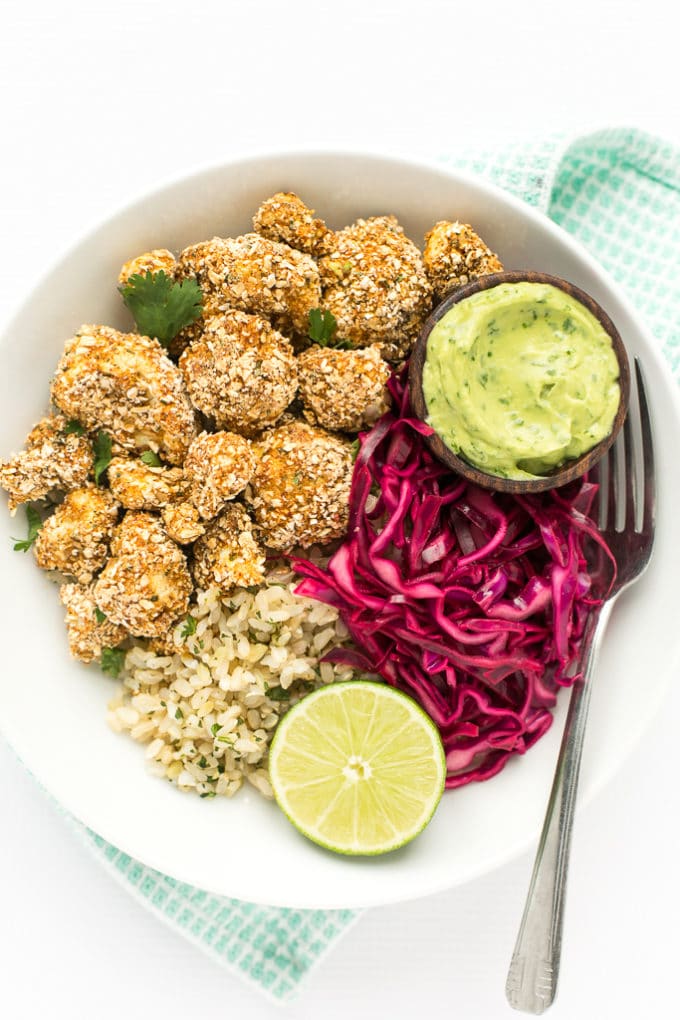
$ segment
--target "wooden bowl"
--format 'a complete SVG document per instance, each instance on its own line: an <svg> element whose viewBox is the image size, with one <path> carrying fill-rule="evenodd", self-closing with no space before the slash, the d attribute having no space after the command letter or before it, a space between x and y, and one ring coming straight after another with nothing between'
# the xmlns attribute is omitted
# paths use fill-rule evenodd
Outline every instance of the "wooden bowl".
<svg viewBox="0 0 680 1020"><path fill-rule="evenodd" d="M614 442L623 424L627 412L630 390L630 369L624 344L614 324L602 307L588 294L569 282L548 274L530 271L512 271L487 275L459 288L447 296L434 310L422 328L411 356L409 372L409 387L412 406L418 418L427 421L427 410L422 385L422 376L429 336L434 326L454 305L475 293L505 283L525 282L547 284L562 290L587 307L598 320L610 337L619 366L620 403L611 430L608 436L578 458L564 463L545 476L528 479L509 479L485 472L454 453L435 432L427 438L428 444L435 455L454 471L480 486L491 490L515 493L538 492L561 486L581 476L603 456Z"/></svg>

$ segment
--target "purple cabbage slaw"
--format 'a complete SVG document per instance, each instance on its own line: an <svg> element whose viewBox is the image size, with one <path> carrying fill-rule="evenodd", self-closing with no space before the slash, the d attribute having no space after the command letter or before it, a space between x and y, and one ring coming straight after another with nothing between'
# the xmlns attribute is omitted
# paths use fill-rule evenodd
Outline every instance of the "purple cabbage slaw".
<svg viewBox="0 0 680 1020"><path fill-rule="evenodd" d="M488 492L455 475L430 452L424 438L433 431L412 415L405 368L389 381L395 409L382 417L370 432L362 434L352 479L348 535L324 568L299 556L292 559L293 568L304 578L296 591L337 607L356 647L335 649L326 658L375 674L415 698L438 726L446 752L448 788L488 778L500 771L512 755L525 753L549 728L558 689L573 683L587 617L602 601L593 591L584 552L586 538L593 538L614 562L589 514L598 487L585 478L561 490L522 496Z"/></svg>

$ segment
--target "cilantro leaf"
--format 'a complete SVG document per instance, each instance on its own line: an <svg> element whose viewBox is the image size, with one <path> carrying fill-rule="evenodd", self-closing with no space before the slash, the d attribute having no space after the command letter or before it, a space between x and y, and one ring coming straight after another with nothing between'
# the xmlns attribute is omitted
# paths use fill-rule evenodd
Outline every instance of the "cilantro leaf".
<svg viewBox="0 0 680 1020"><path fill-rule="evenodd" d="M180 636L185 640L196 632L197 625L197 621L190 613L186 618L183 626L180 632Z"/></svg>
<svg viewBox="0 0 680 1020"><path fill-rule="evenodd" d="M83 436L87 430L75 419L70 419L65 425L63 429L63 434L68 435L73 434L77 436Z"/></svg>
<svg viewBox="0 0 680 1020"><path fill-rule="evenodd" d="M156 453L150 449L141 454L140 458L147 466L156 467L162 466L162 462Z"/></svg>
<svg viewBox="0 0 680 1020"><path fill-rule="evenodd" d="M95 457L94 470L94 477L96 485L100 485L100 479L102 475L108 467L112 458L112 438L106 433L100 430L96 436L93 444L93 448Z"/></svg>
<svg viewBox="0 0 680 1020"><path fill-rule="evenodd" d="M119 676L124 663L125 653L124 649L118 648L103 647L101 654L101 668L103 672L115 678Z"/></svg>
<svg viewBox="0 0 680 1020"><path fill-rule="evenodd" d="M202 315L202 292L195 279L187 279L176 283L161 270L153 274L147 270L146 275L134 274L119 290L141 333L156 338L165 346L186 326L197 320Z"/></svg>
<svg viewBox="0 0 680 1020"><path fill-rule="evenodd" d="M320 308L310 309L308 317L309 321L309 328L308 335L310 339L318 343L322 346L333 346L331 342L337 327L336 319L330 311L324 311Z"/></svg>
<svg viewBox="0 0 680 1020"><path fill-rule="evenodd" d="M13 539L14 543L13 550L27 552L36 540L38 533L42 527L43 523L42 519L38 513L31 505L26 505L26 514L28 525L27 539L23 540Z"/></svg>
<svg viewBox="0 0 680 1020"><path fill-rule="evenodd" d="M97 624L101 625L106 621L107 617L99 608L100 607L95 607L94 614Z"/></svg>
<svg viewBox="0 0 680 1020"><path fill-rule="evenodd" d="M358 437L352 442L350 449L351 453L352 462L355 462L359 453L360 449L360 441Z"/></svg>

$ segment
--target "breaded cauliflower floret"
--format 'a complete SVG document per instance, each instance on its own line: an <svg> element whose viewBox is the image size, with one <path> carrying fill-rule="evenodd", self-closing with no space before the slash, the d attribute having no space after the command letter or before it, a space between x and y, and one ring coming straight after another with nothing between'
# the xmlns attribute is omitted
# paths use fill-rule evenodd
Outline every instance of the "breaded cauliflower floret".
<svg viewBox="0 0 680 1020"><path fill-rule="evenodd" d="M502 271L503 266L497 255L490 250L470 225L457 222L439 221L425 236L425 245L423 257L426 272L437 300L441 300L449 292L484 275Z"/></svg>
<svg viewBox="0 0 680 1020"><path fill-rule="evenodd" d="M94 601L91 585L65 584L60 587L60 598L67 610L66 619L70 652L73 658L86 663L99 659L103 648L113 648L120 644L127 638L128 634L125 628L113 623L98 610Z"/></svg>
<svg viewBox="0 0 680 1020"><path fill-rule="evenodd" d="M28 435L25 450L6 462L0 462L0 486L9 492L9 510L13 515L18 505L43 498L53 490L67 492L85 485L92 471L94 458L91 445L87 436L66 432L67 424L66 418L57 414L42 419Z"/></svg>
<svg viewBox="0 0 680 1020"><path fill-rule="evenodd" d="M313 209L308 208L295 193L279 192L264 201L253 218L253 227L256 232L271 240L283 242L296 249L315 256L321 255L328 251L331 243L331 233L323 220L315 218Z"/></svg>
<svg viewBox="0 0 680 1020"><path fill-rule="evenodd" d="M135 636L162 636L177 619L187 611L193 587L184 554L168 536L160 519L149 513L128 511L115 531L111 545L111 557L94 585L93 594L96 605L112 623L122 626Z"/></svg>
<svg viewBox="0 0 680 1020"><path fill-rule="evenodd" d="M109 327L85 325L67 342L52 385L52 397L56 405L69 417L78 419L88 430L105 429L119 446L128 450L142 450L148 447L157 450L172 464L182 464L189 445L197 433L195 415L178 369L170 360L157 340L136 334L125 334Z"/></svg>
<svg viewBox="0 0 680 1020"><path fill-rule="evenodd" d="M179 545L189 545L205 533L205 526L198 511L192 502L187 501L166 506L161 512L161 517L170 538Z"/></svg>
<svg viewBox="0 0 680 1020"><path fill-rule="evenodd" d="M184 469L191 484L190 498L202 518L208 520L216 516L225 502L234 498L245 489L255 470L256 460L249 441L245 438L230 432L222 431L211 434L204 432L194 440L187 454Z"/></svg>
<svg viewBox="0 0 680 1020"><path fill-rule="evenodd" d="M258 465L247 494L266 545L278 550L286 550L298 545L304 548L316 543L325 543L342 536L346 530L349 510L348 505L352 471L351 447L348 443L321 429L302 422L296 422L270 431L255 446Z"/></svg>
<svg viewBox="0 0 680 1020"><path fill-rule="evenodd" d="M80 584L88 584L105 563L108 555L109 546L118 518L118 504L109 491L94 486L77 489L67 494L63 502L50 517L46 519L38 534L33 548L38 566L46 570L55 570L67 576L74 577Z"/></svg>
<svg viewBox="0 0 680 1020"><path fill-rule="evenodd" d="M204 589L216 587L225 593L236 587L247 587L261 583L264 577L265 555L254 537L252 521L241 504L229 504L221 514L207 527L205 535L197 541L194 547L193 574L197 587Z"/></svg>
<svg viewBox="0 0 680 1020"><path fill-rule="evenodd" d="M304 416L311 423L330 429L355 432L374 423L389 407L390 402L386 384L391 371L375 347L356 350L338 350L315 345L298 356L299 393L304 406Z"/></svg>
<svg viewBox="0 0 680 1020"><path fill-rule="evenodd" d="M309 310L319 306L321 294L318 267L311 257L284 244L270 240L256 233L251 233L235 238L217 238L186 248L178 258L177 278L195 277L203 291L204 318L229 309L236 309L261 315L292 331L307 334Z"/></svg>
<svg viewBox="0 0 680 1020"><path fill-rule="evenodd" d="M121 268L118 280L121 286L125 285L133 275L140 275L144 276L148 273L155 274L162 270L169 278L174 277L176 262L174 255L168 249L155 249L139 255L127 261Z"/></svg>
<svg viewBox="0 0 680 1020"><path fill-rule="evenodd" d="M431 288L426 276L420 252L408 238L394 216L364 218L334 235L332 250L319 261L322 284L322 307L333 314L337 323L337 339L346 341L354 347L364 347L374 343L388 344L401 355L409 351L431 307Z"/></svg>
<svg viewBox="0 0 680 1020"><path fill-rule="evenodd" d="M251 435L276 422L297 392L297 363L290 343L262 317L234 311L209 319L201 337L189 346L180 357L179 366L194 405L207 416L214 418L217 427L246 435Z"/></svg>
<svg viewBox="0 0 680 1020"><path fill-rule="evenodd" d="M114 457L109 464L107 475L109 486L116 499L127 509L142 510L155 510L185 499L189 489L189 483L182 468L173 468L149 466L139 458Z"/></svg>

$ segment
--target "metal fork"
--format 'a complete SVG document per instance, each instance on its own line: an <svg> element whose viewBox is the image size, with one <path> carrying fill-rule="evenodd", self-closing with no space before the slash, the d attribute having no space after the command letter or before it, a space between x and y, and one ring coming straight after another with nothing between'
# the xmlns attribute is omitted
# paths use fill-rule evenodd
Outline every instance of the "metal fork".
<svg viewBox="0 0 680 1020"><path fill-rule="evenodd" d="M641 457L633 435L633 399L620 437L599 470L601 494L598 526L616 560L617 576L614 586L598 612L590 616L582 645L582 680L573 687L554 779L523 914L506 982L506 995L511 1007L528 1013L541 1014L552 1004L555 996L560 962L565 894L575 801L595 663L611 611L618 596L641 576L650 559L654 538L655 504L655 471L650 414L640 362L635 358L641 444Z"/></svg>

